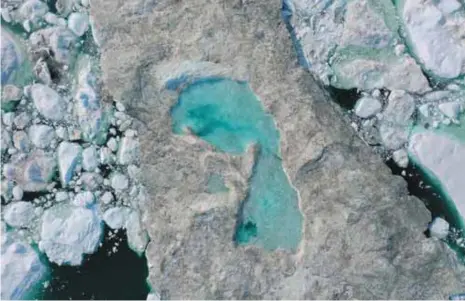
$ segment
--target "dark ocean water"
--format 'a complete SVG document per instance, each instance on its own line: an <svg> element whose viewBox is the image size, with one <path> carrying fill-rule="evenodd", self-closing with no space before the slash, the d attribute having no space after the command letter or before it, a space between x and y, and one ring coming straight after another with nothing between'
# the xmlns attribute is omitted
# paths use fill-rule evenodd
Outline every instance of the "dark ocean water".
<svg viewBox="0 0 465 301"><path fill-rule="evenodd" d="M45 300L67 300L71 299L90 300L104 299L121 300L145 300L150 290L146 282L148 274L147 261L145 256L139 256L128 247L125 231L120 230L115 235L110 228L105 227L105 238L102 245L96 253L87 256L80 267L60 266L50 263L51 276L48 286L44 287L38 298ZM115 253L112 250L116 243L119 244Z"/></svg>

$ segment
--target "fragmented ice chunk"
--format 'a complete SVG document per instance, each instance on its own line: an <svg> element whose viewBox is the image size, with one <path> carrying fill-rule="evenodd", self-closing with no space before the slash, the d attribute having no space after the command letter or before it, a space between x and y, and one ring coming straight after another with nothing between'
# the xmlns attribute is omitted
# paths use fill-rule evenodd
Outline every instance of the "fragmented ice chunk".
<svg viewBox="0 0 465 301"><path fill-rule="evenodd" d="M16 238L4 229L3 221L2 223L1 268L1 300L8 300L32 299L32 295L39 284L47 275L47 267L41 261L38 253L28 244Z"/></svg>
<svg viewBox="0 0 465 301"><path fill-rule="evenodd" d="M436 237L440 239L444 239L448 236L449 230L449 223L443 219L439 217L436 217L430 224L428 228L429 232L432 237Z"/></svg>
<svg viewBox="0 0 465 301"><path fill-rule="evenodd" d="M125 228L127 234L129 247L134 251L139 254L143 253L148 243L149 239L147 232L142 228L139 215L136 211L127 207L115 207L109 209L104 213L103 218L105 222L110 228L115 229Z"/></svg>
<svg viewBox="0 0 465 301"><path fill-rule="evenodd" d="M94 172L84 172L79 179L82 183L81 185L83 189L94 191L98 190L101 185L102 185L104 181L103 177L99 174Z"/></svg>
<svg viewBox="0 0 465 301"><path fill-rule="evenodd" d="M396 164L400 167L403 168L407 168L407 167L409 163L408 155L407 151L403 148L393 152L393 159Z"/></svg>
<svg viewBox="0 0 465 301"><path fill-rule="evenodd" d="M31 148L30 141L27 135L24 131L15 131L13 135L13 144L15 147L17 149L22 152L26 153L29 152L30 148Z"/></svg>
<svg viewBox="0 0 465 301"><path fill-rule="evenodd" d="M55 137L55 132L52 126L45 125L39 124L41 125L32 125L29 129L29 137L32 142L35 146L39 148L43 148L50 147L50 145L52 141Z"/></svg>
<svg viewBox="0 0 465 301"><path fill-rule="evenodd" d="M118 173L113 173L111 176L111 187L117 191L122 191L128 188L128 179L124 174Z"/></svg>
<svg viewBox="0 0 465 301"><path fill-rule="evenodd" d="M110 123L109 119L112 111L110 105L101 102L96 83L96 77L92 68L92 63L90 57L84 56L80 58L78 65L79 65L77 77L78 77L78 84L74 98L75 100L75 114L83 133L83 139L90 142L94 142L99 145L105 143L108 129Z"/></svg>
<svg viewBox="0 0 465 301"><path fill-rule="evenodd" d="M94 204L95 200L94 195L92 192L88 191L83 191L85 192L81 192L75 195L73 202L73 204L77 206L89 208Z"/></svg>
<svg viewBox="0 0 465 301"><path fill-rule="evenodd" d="M82 148L79 144L75 143L65 142L61 142L58 148L58 163L60 175L61 183L65 186L69 183L74 175L75 170L77 166L81 161Z"/></svg>
<svg viewBox="0 0 465 301"><path fill-rule="evenodd" d="M457 101L453 101L455 102L448 102L439 104L438 107L439 109L444 115L453 120L458 120L459 115L461 111L461 106L459 102Z"/></svg>
<svg viewBox="0 0 465 301"><path fill-rule="evenodd" d="M99 163L97 150L96 150L95 146L92 146L85 148L82 155L83 159L83 166L84 170L89 171L94 171L96 167L97 168Z"/></svg>
<svg viewBox="0 0 465 301"><path fill-rule="evenodd" d="M367 118L371 117L375 115L381 111L382 106L381 102L377 99L373 97L368 96L364 96L358 100L355 106L355 114L360 117L363 118Z"/></svg>
<svg viewBox="0 0 465 301"><path fill-rule="evenodd" d="M28 0L23 3L19 9L19 16L22 21L26 20L32 23L33 24L37 24L49 10L47 4L39 0Z"/></svg>
<svg viewBox="0 0 465 301"><path fill-rule="evenodd" d="M388 103L386 108L383 113L383 119L396 124L401 125L405 125L409 123L410 119L413 114L415 110L415 101L413 97L409 94L404 91L398 90L393 90L390 94L388 99Z"/></svg>
<svg viewBox="0 0 465 301"><path fill-rule="evenodd" d="M74 56L75 52L76 36L69 30L58 27L51 33L49 41L49 45L53 52L53 56L56 61L60 63L66 64L70 64L71 60Z"/></svg>
<svg viewBox="0 0 465 301"><path fill-rule="evenodd" d="M31 223L35 216L33 204L29 202L20 201L14 202L6 206L4 210L4 219L7 224L13 227L28 227Z"/></svg>
<svg viewBox="0 0 465 301"><path fill-rule="evenodd" d="M452 202L451 206L453 210L458 212L462 220L463 226L465 226L465 187L463 179L465 168L465 144L448 136L440 134L434 131L423 131L412 134L409 143L409 152L414 161L426 172L434 177L434 179L442 188Z"/></svg>
<svg viewBox="0 0 465 301"><path fill-rule="evenodd" d="M62 120L67 112L67 104L63 98L59 94L49 87L45 85L39 84L34 84L31 88L31 96L33 100L35 106L40 114L49 119L56 121Z"/></svg>
<svg viewBox="0 0 465 301"><path fill-rule="evenodd" d="M370 90L382 88L386 88L390 90L403 90L415 93L423 93L430 90L428 82L420 68L411 57L404 56L398 57L387 52L368 56L350 54L341 54L335 57L332 67L335 75L331 79L331 85L338 88L345 89L357 88L365 90Z"/></svg>
<svg viewBox="0 0 465 301"><path fill-rule="evenodd" d="M21 85L28 81L31 77L30 72L24 51L22 49L20 41L11 33L3 26L1 28L1 41L0 45L1 49L1 79L2 85L11 84Z"/></svg>
<svg viewBox="0 0 465 301"><path fill-rule="evenodd" d="M2 90L1 101L1 106L3 111L8 112L12 111L20 101L22 96L23 96L23 91L17 87L13 85L4 85Z"/></svg>
<svg viewBox="0 0 465 301"><path fill-rule="evenodd" d="M81 36L87 31L89 24L89 19L87 15L88 14L77 12L70 14L69 18L68 19L68 26L71 31L75 34L80 37Z"/></svg>
<svg viewBox="0 0 465 301"><path fill-rule="evenodd" d="M41 151L34 151L25 159L14 164L5 164L3 167L3 175L9 180L14 180L22 187L24 191L40 191L45 189L52 180L56 170L56 158L51 154L45 153Z"/></svg>
<svg viewBox="0 0 465 301"><path fill-rule="evenodd" d="M379 130L380 136L384 146L388 149L392 150L396 150L400 148L407 143L408 139L408 131L406 127L396 125L392 125L384 122L380 124Z"/></svg>
<svg viewBox="0 0 465 301"><path fill-rule="evenodd" d="M103 215L103 219L104 221L110 228L115 229L125 228L131 209L127 207L114 207L105 211Z"/></svg>
<svg viewBox="0 0 465 301"><path fill-rule="evenodd" d="M65 204L53 207L45 211L42 218L41 239L39 243L39 248L46 253L50 261L59 264L80 265L84 254L93 254L97 249L101 240L103 231L101 220L95 211L91 209Z"/></svg>
<svg viewBox="0 0 465 301"><path fill-rule="evenodd" d="M120 148L119 146L117 158L118 158L118 163L124 165L132 164L137 162L140 156L140 147L138 139L131 137L125 136L121 141Z"/></svg>

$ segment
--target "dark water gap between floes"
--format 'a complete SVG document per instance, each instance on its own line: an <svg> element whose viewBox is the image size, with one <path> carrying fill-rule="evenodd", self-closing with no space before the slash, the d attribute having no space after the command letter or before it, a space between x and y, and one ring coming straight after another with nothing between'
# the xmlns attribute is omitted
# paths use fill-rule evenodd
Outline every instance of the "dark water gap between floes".
<svg viewBox="0 0 465 301"><path fill-rule="evenodd" d="M432 219L436 217L444 217L451 225L451 226L457 229L456 218L450 211L444 198L445 197L439 188L420 170L412 163L409 163L408 167L404 169L398 166L392 158L384 162L391 170L394 175L398 175L403 177L407 183L409 194L420 199L431 213ZM352 110L354 107L357 100L361 95L356 89L344 90L331 87L325 87L328 91L333 101L346 111ZM460 259L465 263L465 249L459 247L454 240L450 239L447 242L451 248L455 250L458 254ZM424 235L429 236L429 232L426 228L426 224Z"/></svg>
<svg viewBox="0 0 465 301"><path fill-rule="evenodd" d="M418 197L425 205L431 213L433 218L438 216L442 216L454 226L455 218L447 207L447 202L444 201L444 196L439 188L434 185L428 178L411 163L410 163L405 172L404 178L407 182L409 194ZM308 71L311 64L305 57L302 47L295 34L291 21L293 13L292 6L288 0L282 0L281 16L289 32L298 61L301 67ZM361 96L359 89L340 89L329 86L324 86L325 90L329 93L331 99L347 112L353 109L357 101ZM431 76L422 69L422 72L433 89L444 89L448 82ZM454 240L448 239L447 244L456 251L460 258L465 264L465 249L458 247ZM401 175L403 169L397 166L391 158L386 163L394 175ZM425 224L425 226L425 235L430 236ZM406 42L407 52L411 52ZM380 89L383 95L384 90Z"/></svg>
<svg viewBox="0 0 465 301"><path fill-rule="evenodd" d="M128 247L127 240L126 231L121 229L116 232L105 225L104 232L104 236L101 247L93 254L85 256L83 262L80 266L59 266L53 263L49 263L50 276L48 281L44 284L41 291L36 298L43 300L119 300L145 300L150 290L150 288L146 281L148 276L148 269L147 260L144 254L140 256L138 255Z"/></svg>

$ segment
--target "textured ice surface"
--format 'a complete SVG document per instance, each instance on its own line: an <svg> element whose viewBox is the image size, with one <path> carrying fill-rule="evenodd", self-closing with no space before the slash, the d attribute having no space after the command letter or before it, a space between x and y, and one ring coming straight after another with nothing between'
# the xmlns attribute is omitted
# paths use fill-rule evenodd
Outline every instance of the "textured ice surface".
<svg viewBox="0 0 465 301"><path fill-rule="evenodd" d="M463 8L459 2L450 0L446 1L403 0L399 1L399 14L403 18L409 43L413 51L427 70L437 76L444 78L454 78L465 72L465 16Z"/></svg>
<svg viewBox="0 0 465 301"><path fill-rule="evenodd" d="M39 245L40 249L46 253L50 261L54 262L58 264L81 265L83 254L91 254L96 251L102 237L103 229L103 225L100 218L94 210L70 205L58 205L45 211L42 219L41 238Z"/></svg>
<svg viewBox="0 0 465 301"><path fill-rule="evenodd" d="M296 249L300 240L302 217L299 210L297 193L291 185L283 169L279 149L279 134L271 116L265 113L264 109L247 84L225 79L204 79L189 86L181 93L178 104L172 109L173 130L177 135L189 132L207 141L222 151L234 154L244 153L251 146L255 146L257 154L252 176L249 180L249 191L241 212L236 234L236 242L241 243L252 243L262 246L267 249L285 248L290 249Z"/></svg>

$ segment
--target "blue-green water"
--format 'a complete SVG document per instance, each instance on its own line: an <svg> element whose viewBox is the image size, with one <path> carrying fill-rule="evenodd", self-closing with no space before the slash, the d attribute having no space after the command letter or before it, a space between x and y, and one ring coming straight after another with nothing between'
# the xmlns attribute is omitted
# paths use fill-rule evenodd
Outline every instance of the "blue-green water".
<svg viewBox="0 0 465 301"><path fill-rule="evenodd" d="M233 154L243 154L249 146L256 145L257 153L252 175L249 181L249 189L247 198L243 202L236 228L235 239L238 244L255 244L269 250L280 248L296 250L301 237L302 216L298 206L298 195L291 185L283 169L279 147L279 134L271 116L265 112L260 102L246 83L225 79L203 79L190 85L181 92L178 103L172 108L172 125L174 133L183 134L190 132L208 142L221 151Z"/></svg>

